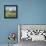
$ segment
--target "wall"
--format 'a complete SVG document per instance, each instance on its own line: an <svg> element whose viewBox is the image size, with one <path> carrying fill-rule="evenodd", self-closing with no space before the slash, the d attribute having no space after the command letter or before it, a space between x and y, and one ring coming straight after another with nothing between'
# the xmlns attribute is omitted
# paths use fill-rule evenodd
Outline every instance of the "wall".
<svg viewBox="0 0 46 46"><path fill-rule="evenodd" d="M46 0L0 0L0 44L4 44L9 42L8 41L7 37L10 31L11 32L16 32L17 33L18 32L17 27L18 24L46 24ZM4 5L18 5L18 18L16 19L4 19ZM17 42L17 41L16 40L16 42Z"/></svg>

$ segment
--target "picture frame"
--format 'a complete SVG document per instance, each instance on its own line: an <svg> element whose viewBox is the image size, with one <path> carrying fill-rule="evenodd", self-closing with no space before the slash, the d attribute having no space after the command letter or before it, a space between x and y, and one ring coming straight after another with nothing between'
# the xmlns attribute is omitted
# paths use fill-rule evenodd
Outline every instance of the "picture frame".
<svg viewBox="0 0 46 46"><path fill-rule="evenodd" d="M4 5L4 18L10 18L8 19L13 18L17 18L18 16L18 10L17 5Z"/></svg>
<svg viewBox="0 0 46 46"><path fill-rule="evenodd" d="M30 40L31 39L32 41L46 41L46 37L45 34L46 34L46 24L18 24L18 41L20 42L21 40ZM25 34L25 35L23 35L23 37L22 37L22 33L21 32L22 32L22 30L26 31L26 30L28 30L28 33L30 33L28 35L23 32L23 34ZM28 36L27 38L24 38L24 36ZM37 32L34 32L34 31L37 31ZM31 32L33 32L32 35ZM33 35L35 35L34 37ZM43 35L41 36L41 35ZM40 37L38 38L38 37ZM30 35L29 35L30 34ZM39 36L38 35L39 35ZM30 36L31 36L31 37ZM33 36L33 37L32 36ZM31 37L32 37L32 38ZM36 39L35 39L36 38Z"/></svg>

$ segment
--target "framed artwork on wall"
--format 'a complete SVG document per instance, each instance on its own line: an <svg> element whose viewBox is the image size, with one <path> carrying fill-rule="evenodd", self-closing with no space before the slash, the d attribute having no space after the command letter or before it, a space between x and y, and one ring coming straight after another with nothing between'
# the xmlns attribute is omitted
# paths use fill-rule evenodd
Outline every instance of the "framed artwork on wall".
<svg viewBox="0 0 46 46"><path fill-rule="evenodd" d="M19 24L18 27L18 41L20 42L22 39L24 41L25 40L38 41L46 41L46 24Z"/></svg>
<svg viewBox="0 0 46 46"><path fill-rule="evenodd" d="M17 10L17 5L4 5L4 18L17 18L18 14L18 10L17 12L18 8Z"/></svg>

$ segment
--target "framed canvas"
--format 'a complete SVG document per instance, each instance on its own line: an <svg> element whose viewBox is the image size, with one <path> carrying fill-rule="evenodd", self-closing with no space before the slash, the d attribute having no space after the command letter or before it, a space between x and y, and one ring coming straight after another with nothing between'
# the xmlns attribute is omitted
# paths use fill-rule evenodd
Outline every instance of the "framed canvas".
<svg viewBox="0 0 46 46"><path fill-rule="evenodd" d="M4 18L17 18L18 14L17 16L18 13L17 12L17 5L4 5Z"/></svg>
<svg viewBox="0 0 46 46"><path fill-rule="evenodd" d="M25 40L38 41L46 41L46 24L19 24L18 27L18 40L19 42L23 40L24 41Z"/></svg>

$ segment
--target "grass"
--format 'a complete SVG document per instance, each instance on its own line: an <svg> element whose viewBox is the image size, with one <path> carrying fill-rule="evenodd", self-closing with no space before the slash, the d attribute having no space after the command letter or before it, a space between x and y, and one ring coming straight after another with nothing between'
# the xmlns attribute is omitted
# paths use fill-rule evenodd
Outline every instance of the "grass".
<svg viewBox="0 0 46 46"><path fill-rule="evenodd" d="M16 11L6 11L6 17L16 17Z"/></svg>

